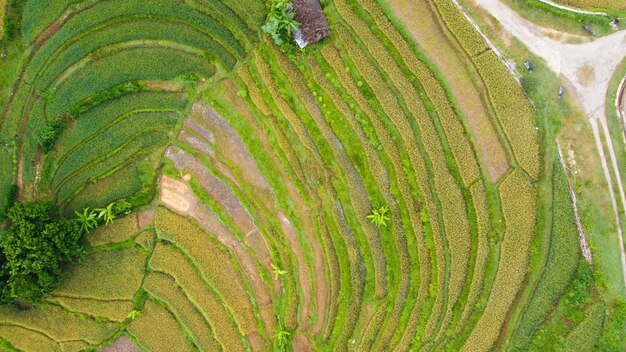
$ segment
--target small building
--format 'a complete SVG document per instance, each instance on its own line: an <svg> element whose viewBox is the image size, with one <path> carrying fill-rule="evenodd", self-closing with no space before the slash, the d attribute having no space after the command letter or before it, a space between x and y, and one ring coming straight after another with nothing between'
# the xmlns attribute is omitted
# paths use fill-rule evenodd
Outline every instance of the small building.
<svg viewBox="0 0 626 352"><path fill-rule="evenodd" d="M294 38L299 46L303 48L310 43L313 43L331 35L329 24L320 4L319 0L292 0L293 10L295 13L295 19L300 25L299 31L293 31Z"/></svg>

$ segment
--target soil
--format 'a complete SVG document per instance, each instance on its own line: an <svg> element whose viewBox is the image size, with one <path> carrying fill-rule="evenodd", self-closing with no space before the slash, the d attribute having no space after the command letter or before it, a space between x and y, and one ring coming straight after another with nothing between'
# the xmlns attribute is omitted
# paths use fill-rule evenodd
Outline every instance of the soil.
<svg viewBox="0 0 626 352"><path fill-rule="evenodd" d="M312 347L304 335L298 335L294 337L293 344L293 351L302 352L308 352L312 351Z"/></svg>
<svg viewBox="0 0 626 352"><path fill-rule="evenodd" d="M95 352L141 352L141 348L140 350L131 339L124 335L121 335L116 341L109 345L99 349Z"/></svg>
<svg viewBox="0 0 626 352"><path fill-rule="evenodd" d="M184 177L185 181L176 180L168 176L163 175L161 179L161 201L170 209L180 214L194 218L204 230L215 235L222 244L232 250L237 261L241 266L243 272L249 280L253 290L256 301L259 305L262 317L268 331L273 331L275 324L274 310L270 293L263 281L257 267L255 258L244 247L237 237L222 223L214 212L206 205L197 199L188 185L189 177ZM197 176L195 172L188 170L188 166L193 164L194 159L187 154L174 147L169 147L165 155L171 159L180 170L184 169ZM266 255L262 253L261 256L269 256L269 251ZM257 256L261 255L256 251Z"/></svg>
<svg viewBox="0 0 626 352"><path fill-rule="evenodd" d="M137 214L138 226L140 228L141 228L154 225L155 212L154 208L148 208L141 211Z"/></svg>
<svg viewBox="0 0 626 352"><path fill-rule="evenodd" d="M325 319L327 303L329 299L329 291L327 279L325 275L327 266L324 255L314 231L313 218L307 215L312 211L307 206L293 183L283 168L277 168L280 174L280 178L285 182L285 186L296 211L303 223L304 234L310 244L313 255L313 265L314 279L312 283L315 287L316 301L316 323L311 329L311 333L316 334L322 329ZM262 130L248 109L247 105L240 96L237 95L238 88L229 80L223 80L224 96L228 101L230 105L235 107L248 124L258 130ZM280 165L280 162L274 152L270 142L265 135L261 133L258 136L265 153L272 158L273 164ZM309 281L309 276L304 279ZM301 259L297 259L299 263Z"/></svg>
<svg viewBox="0 0 626 352"><path fill-rule="evenodd" d="M161 193L160 200L169 208L183 215L188 215L191 209L195 206L198 201L195 197L190 187L185 183L165 175L163 175L161 179Z"/></svg>
<svg viewBox="0 0 626 352"><path fill-rule="evenodd" d="M183 84L174 82L156 81L149 81L145 83L148 88L154 90L161 90L170 92L174 92L181 93L185 92L185 87Z"/></svg>

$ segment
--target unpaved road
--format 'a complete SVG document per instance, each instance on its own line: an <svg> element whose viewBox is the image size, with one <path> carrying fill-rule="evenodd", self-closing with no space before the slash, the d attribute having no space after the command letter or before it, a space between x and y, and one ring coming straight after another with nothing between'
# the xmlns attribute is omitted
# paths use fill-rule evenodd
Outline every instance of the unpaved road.
<svg viewBox="0 0 626 352"><path fill-rule="evenodd" d="M613 34L590 42L579 44L566 44L545 36L546 30L528 21L498 0L472 0L498 20L504 29L517 38L534 54L543 58L551 69L564 79L570 82L574 90L574 94L582 107L591 124L606 180L611 194L621 254L622 267L624 283L626 287L626 256L624 248L624 242L619 215L619 205L626 213L626 197L619 167L615 157L615 149L609 134L606 113L606 107L609 83L613 74L626 55L626 31L620 31ZM615 198L612 178L615 178L620 202ZM602 134L611 160L609 165L602 141Z"/></svg>

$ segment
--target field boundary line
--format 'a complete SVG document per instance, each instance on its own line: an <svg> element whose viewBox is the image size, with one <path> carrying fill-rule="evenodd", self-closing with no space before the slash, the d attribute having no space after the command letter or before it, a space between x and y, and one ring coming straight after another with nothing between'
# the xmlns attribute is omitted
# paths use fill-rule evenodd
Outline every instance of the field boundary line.
<svg viewBox="0 0 626 352"><path fill-rule="evenodd" d="M548 0L537 0L540 2L553 7L563 10L576 13L589 15L602 16L608 17L609 15L608 13L602 12L588 11L568 6L558 4L552 1Z"/></svg>
<svg viewBox="0 0 626 352"><path fill-rule="evenodd" d="M619 119L622 130L622 135L624 143L626 144L626 111L621 110L621 106L625 103L623 97L626 90L626 74L618 86L615 103L616 112Z"/></svg>
<svg viewBox="0 0 626 352"><path fill-rule="evenodd" d="M466 19L475 29L487 44L496 54L500 60L505 66L510 73L519 85L521 86L520 76L518 74L515 69L515 66L505 59L504 55L480 28L471 16L467 13L459 2L459 0L451 0L455 5L461 12ZM470 56L474 62L473 57Z"/></svg>
<svg viewBox="0 0 626 352"><path fill-rule="evenodd" d="M580 217L577 204L577 198L575 192L571 183L568 176L567 180L570 197L573 204L574 213L579 236L579 241L581 252L586 261L592 266L592 254L590 249L588 240L583 226ZM562 149L558 140L556 141L559 158L560 161L567 173L568 173L569 169L563 157Z"/></svg>
<svg viewBox="0 0 626 352"><path fill-rule="evenodd" d="M617 234L620 245L620 252L622 267L624 283L626 287L626 255L624 251L623 235L622 230L622 223L619 214L619 209L615 195L615 191L613 186L612 179L603 145L601 140L601 136L598 124L597 119L591 119L590 124L592 128L596 144L596 148L598 151L610 195L611 201L615 216Z"/></svg>

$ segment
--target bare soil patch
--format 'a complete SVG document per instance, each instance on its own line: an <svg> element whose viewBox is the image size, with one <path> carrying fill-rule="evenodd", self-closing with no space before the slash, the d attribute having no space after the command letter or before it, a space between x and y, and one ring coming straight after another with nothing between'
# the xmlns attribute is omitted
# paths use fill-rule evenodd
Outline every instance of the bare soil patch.
<svg viewBox="0 0 626 352"><path fill-rule="evenodd" d="M183 215L188 215L190 210L194 207L197 201L190 187L185 183L165 175L163 175L161 179L161 193L160 200L169 208Z"/></svg>
<svg viewBox="0 0 626 352"><path fill-rule="evenodd" d="M307 206L293 183L283 168L277 168L284 183L299 219L302 221L302 227L313 255L313 269L314 277L312 281L307 277L303 278L308 281L308 286L313 286L315 293L316 321L315 325L311 327L311 333L316 334L322 329L325 319L327 303L329 299L329 291L326 274L326 270L328 266L314 229L313 222L316 218L311 216L311 212L317 210L311 209ZM238 89L230 80L223 81L224 94L224 98L227 99L230 105L235 107L241 118L245 119L247 124L254 127L257 130L262 130L249 110L247 105L237 93ZM260 133L258 137L266 154L271 157L274 164L280 165L280 161L273 151L271 143L264 134ZM308 318L303 315L303 319Z"/></svg>
<svg viewBox="0 0 626 352"><path fill-rule="evenodd" d="M304 352L308 352L312 351L312 347L304 335L298 335L294 337L293 344L293 351Z"/></svg>
<svg viewBox="0 0 626 352"><path fill-rule="evenodd" d="M145 83L148 88L150 89L157 90L161 90L171 92L176 92L180 93L185 92L185 88L183 84L181 83L172 82L158 81L149 81Z"/></svg>
<svg viewBox="0 0 626 352"><path fill-rule="evenodd" d="M111 344L102 348L98 349L97 352L142 352L135 344L131 339L124 335L121 335L117 340Z"/></svg>
<svg viewBox="0 0 626 352"><path fill-rule="evenodd" d="M152 226L154 223L155 212L154 208L148 208L141 211L137 214L137 219L139 228L147 227L148 226Z"/></svg>
<svg viewBox="0 0 626 352"><path fill-rule="evenodd" d="M586 65L579 69L578 74L578 78L582 85L584 86L588 86L592 83L594 76L595 69L591 66L590 65Z"/></svg>

